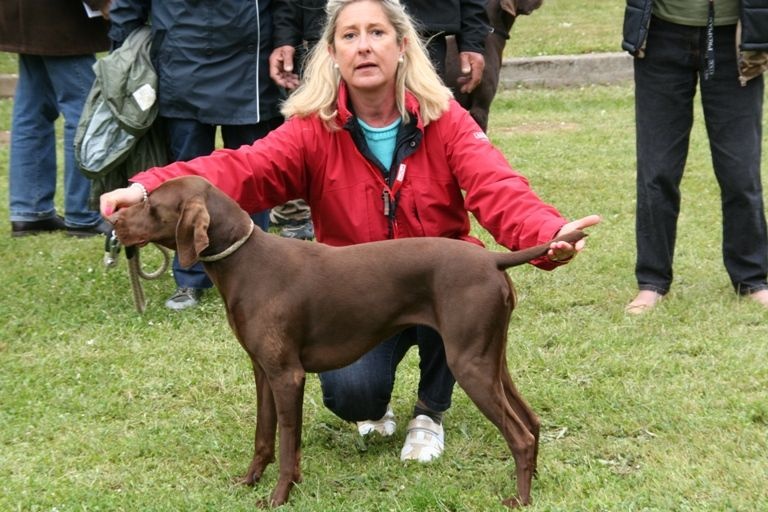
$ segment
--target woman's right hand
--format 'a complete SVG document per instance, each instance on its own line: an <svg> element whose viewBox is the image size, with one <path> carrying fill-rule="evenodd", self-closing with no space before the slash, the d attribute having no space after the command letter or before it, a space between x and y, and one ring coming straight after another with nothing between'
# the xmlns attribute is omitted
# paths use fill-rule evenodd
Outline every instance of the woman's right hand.
<svg viewBox="0 0 768 512"><path fill-rule="evenodd" d="M100 213L106 218L110 217L116 211L123 207L127 207L141 202L146 199L146 192L143 186L137 183L134 183L127 187L116 189L112 191L105 193L100 196Z"/></svg>

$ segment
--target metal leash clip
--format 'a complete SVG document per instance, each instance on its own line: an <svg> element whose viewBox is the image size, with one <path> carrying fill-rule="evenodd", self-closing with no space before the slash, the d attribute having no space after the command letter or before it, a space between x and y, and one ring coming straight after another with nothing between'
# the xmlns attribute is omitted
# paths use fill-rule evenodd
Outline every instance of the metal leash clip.
<svg viewBox="0 0 768 512"><path fill-rule="evenodd" d="M120 251L120 244L115 231L113 229L109 237L105 237L105 250L103 260L104 266L107 268L112 268L116 266L118 262L117 258Z"/></svg>

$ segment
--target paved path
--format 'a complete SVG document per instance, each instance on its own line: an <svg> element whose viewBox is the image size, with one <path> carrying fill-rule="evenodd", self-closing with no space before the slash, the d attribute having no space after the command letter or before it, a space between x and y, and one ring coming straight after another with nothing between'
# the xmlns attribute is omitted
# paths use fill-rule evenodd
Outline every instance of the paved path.
<svg viewBox="0 0 768 512"><path fill-rule="evenodd" d="M507 59L503 61L500 82L501 87L508 88L521 86L536 87L569 87L593 84L611 84L629 81L633 79L632 58L628 53L608 53Z"/></svg>
<svg viewBox="0 0 768 512"><path fill-rule="evenodd" d="M538 87L568 87L592 84L609 84L632 80L632 59L627 53L602 53L597 54L573 55L507 59L503 62L500 81L501 88L509 88L521 86ZM0 97L11 97L14 92L16 76L12 75L0 75Z"/></svg>

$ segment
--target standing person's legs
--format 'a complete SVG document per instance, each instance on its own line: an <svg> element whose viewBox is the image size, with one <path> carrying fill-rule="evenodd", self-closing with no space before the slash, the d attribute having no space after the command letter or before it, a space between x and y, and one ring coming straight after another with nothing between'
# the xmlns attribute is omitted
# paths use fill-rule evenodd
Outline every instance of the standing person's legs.
<svg viewBox="0 0 768 512"><path fill-rule="evenodd" d="M93 54L69 57L45 57L45 65L53 87L58 107L64 118L64 150L65 220L68 227L83 228L95 226L100 222L100 214L89 206L91 183L76 167L74 155L74 138L83 108L95 78L92 67L95 61Z"/></svg>
<svg viewBox="0 0 768 512"><path fill-rule="evenodd" d="M680 202L680 184L687 157L690 133L693 122L693 104L697 83L698 54L697 47L699 29L663 22L653 17L650 26L645 58L634 60L635 92L637 175L636 237L637 257L635 272L640 293L626 311L637 313L654 306L657 300L669 291L673 276L672 270Z"/></svg>
<svg viewBox="0 0 768 512"><path fill-rule="evenodd" d="M14 98L10 148L9 190L10 218L12 222L22 223L48 221L51 225L49 230L64 229L64 223L56 220L56 211L54 203L57 173L54 123L58 116L53 88L47 73L43 57L19 54L18 59L18 67L19 75Z"/></svg>
<svg viewBox="0 0 768 512"><path fill-rule="evenodd" d="M164 118L170 156L173 161L186 161L201 156L210 154L215 149L215 126L201 123L190 119ZM180 265L177 254L174 254L172 267L177 289L165 304L169 309L178 310L185 309L197 305L204 290L212 287L212 283L204 271L202 264L198 262L189 268L184 268Z"/></svg>
<svg viewBox="0 0 768 512"><path fill-rule="evenodd" d="M745 295L768 289L766 278L768 271L768 243L761 176L762 111L763 107L764 84L762 76L756 77L743 86L739 83L735 51L735 26L717 27L714 36L716 55L714 76L701 82L702 101L714 169L721 191L723 226L723 254L725 266L735 290L739 293Z"/></svg>

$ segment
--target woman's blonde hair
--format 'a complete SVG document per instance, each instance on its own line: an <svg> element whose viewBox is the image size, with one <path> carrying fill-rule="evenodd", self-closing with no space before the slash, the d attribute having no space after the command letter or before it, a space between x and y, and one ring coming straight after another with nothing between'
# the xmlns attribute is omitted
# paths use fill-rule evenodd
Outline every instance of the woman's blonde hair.
<svg viewBox="0 0 768 512"><path fill-rule="evenodd" d="M430 60L424 43L418 34L411 19L398 0L369 0L379 2L386 16L395 29L398 45L407 40L403 61L398 65L396 75L396 104L404 122L408 122L410 117L405 107L405 90L409 90L418 99L422 120L425 125L438 118L447 110L452 93L442 82ZM343 8L359 0L329 0L326 7L326 21L321 38L312 50L305 67L302 83L282 106L282 114L286 117L295 116L302 117L317 114L331 130L338 129L337 116L337 98L340 75L329 52L334 43L335 30L339 15Z"/></svg>

